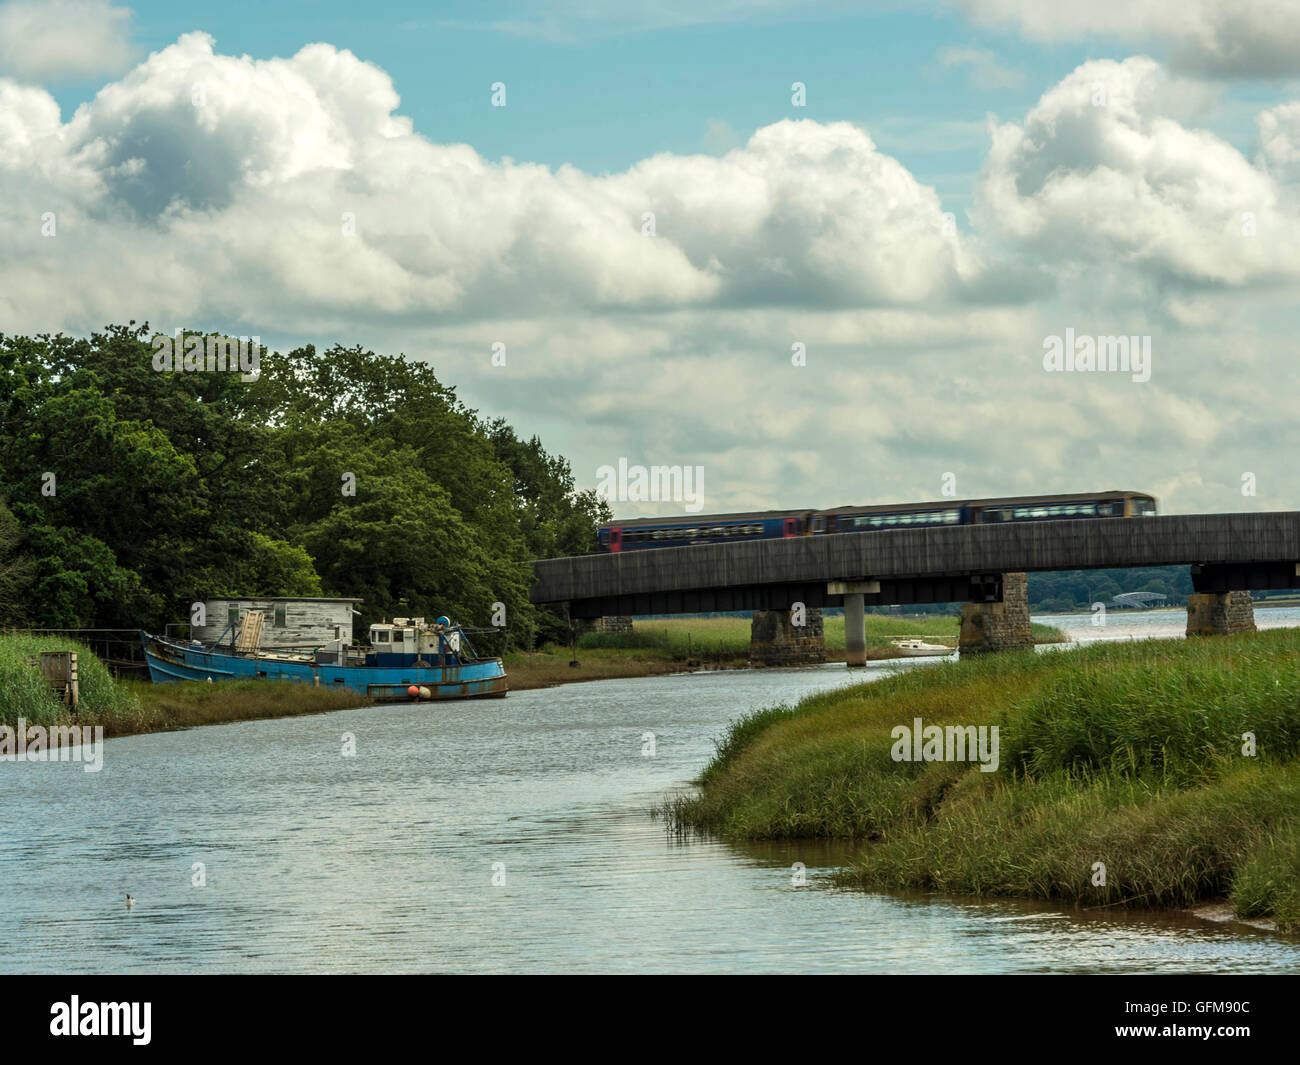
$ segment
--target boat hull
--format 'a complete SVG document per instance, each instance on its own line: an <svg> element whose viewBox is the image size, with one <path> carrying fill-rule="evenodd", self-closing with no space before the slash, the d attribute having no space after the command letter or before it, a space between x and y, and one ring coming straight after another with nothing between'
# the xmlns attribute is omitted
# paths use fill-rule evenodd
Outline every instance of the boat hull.
<svg viewBox="0 0 1300 1065"><path fill-rule="evenodd" d="M302 683L321 688L350 690L382 702L440 701L471 698L504 697L508 691L505 669L500 659L481 659L454 666L439 667L389 666L339 666L268 656L244 656L185 645L140 633L152 682L263 680L274 682ZM408 692L412 685L421 693L415 697Z"/></svg>
<svg viewBox="0 0 1300 1065"><path fill-rule="evenodd" d="M953 654L957 649L930 645L922 648L903 647L894 644L894 651L898 657L924 657L945 656Z"/></svg>

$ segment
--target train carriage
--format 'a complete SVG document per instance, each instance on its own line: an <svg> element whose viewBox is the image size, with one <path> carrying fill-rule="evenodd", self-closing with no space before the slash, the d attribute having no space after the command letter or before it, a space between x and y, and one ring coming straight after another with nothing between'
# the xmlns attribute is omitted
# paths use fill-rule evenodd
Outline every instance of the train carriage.
<svg viewBox="0 0 1300 1065"><path fill-rule="evenodd" d="M598 529L598 550L613 552L784 537L882 531L890 529L1015 522L1112 518L1137 518L1156 515L1156 499L1146 493L1119 490L1101 492L862 506L847 506L823 510L772 511L637 519L613 522Z"/></svg>

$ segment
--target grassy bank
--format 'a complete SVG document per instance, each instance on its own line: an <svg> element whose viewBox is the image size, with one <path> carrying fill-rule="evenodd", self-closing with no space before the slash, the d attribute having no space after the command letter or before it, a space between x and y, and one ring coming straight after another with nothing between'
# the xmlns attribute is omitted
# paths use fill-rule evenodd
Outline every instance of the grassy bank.
<svg viewBox="0 0 1300 1065"><path fill-rule="evenodd" d="M1101 644L1070 651L998 656L937 666L760 712L734 723L702 777L699 793L669 802L666 812L678 828L737 838L853 837L863 840L860 856L844 878L861 886L1060 899L1080 905L1179 906L1227 896L1240 917L1272 917L1282 929L1300 931L1300 630L1274 630L1228 638ZM993 773L969 762L893 760L894 730L920 716L925 725L999 726L999 764ZM1245 733L1254 735L1256 755L1242 754Z"/></svg>
<svg viewBox="0 0 1300 1065"><path fill-rule="evenodd" d="M98 658L87 647L61 638L0 636L0 724L14 726L20 716L30 725L73 724L103 727L106 738L225 722L316 713L365 705L370 700L356 693L319 689L297 684L271 684L259 681L154 685L147 682L117 682ZM39 673L28 661L41 651L77 650L80 704L75 717L48 691Z"/></svg>
<svg viewBox="0 0 1300 1065"><path fill-rule="evenodd" d="M569 666L573 656L568 647L549 646L533 652L512 652L505 657L511 690L525 690L578 681L660 675L695 669L748 668L751 621L748 617L683 617L634 622L634 631L629 634L590 633L581 638L577 651L578 667ZM899 657L891 639L916 635L930 642L956 647L960 619L941 616L866 616L867 659L880 660ZM844 661L844 622L841 616L824 619L824 639L828 661ZM1033 623L1035 642L1048 644L1064 641L1064 633L1051 626Z"/></svg>
<svg viewBox="0 0 1300 1065"><path fill-rule="evenodd" d="M633 634L589 634L583 637L579 648L629 649L656 649L680 660L695 658L710 660L725 658L748 659L751 624L750 617L685 617L635 621ZM891 616L869 615L864 619L868 657L875 659L898 657L891 641L895 638L913 636L956 647L959 631L959 618L952 616ZM842 661L845 648L843 616L831 616L824 619L824 640L828 658ZM1036 643L1063 642L1064 634L1055 627L1033 623Z"/></svg>
<svg viewBox="0 0 1300 1065"><path fill-rule="evenodd" d="M748 617L688 617L637 621L631 634L590 633L580 638L576 668L568 665L573 657L569 648L550 646L535 652L511 652L505 659L512 690L523 690L576 681L666 674L691 669L748 668L751 622ZM892 642L895 637L914 636L956 648L960 620L954 617L933 616L913 617L868 615L865 620L868 659L879 660L899 657ZM844 618L831 616L824 622L824 639L828 661L844 661ZM1051 626L1034 623L1033 632L1037 643L1063 642L1065 634Z"/></svg>

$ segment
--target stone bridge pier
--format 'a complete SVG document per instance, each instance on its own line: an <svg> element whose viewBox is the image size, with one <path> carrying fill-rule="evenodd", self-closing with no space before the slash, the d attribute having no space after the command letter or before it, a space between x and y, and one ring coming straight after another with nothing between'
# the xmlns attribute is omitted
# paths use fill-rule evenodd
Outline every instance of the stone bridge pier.
<svg viewBox="0 0 1300 1065"><path fill-rule="evenodd" d="M631 616L621 616L615 615L592 618L574 618L572 624L578 638L588 633L633 633L633 620Z"/></svg>
<svg viewBox="0 0 1300 1065"><path fill-rule="evenodd" d="M1001 574L1002 599L995 602L973 602L963 604L958 648L960 656L1029 649L1034 646L1027 595L1027 578L1024 572Z"/></svg>
<svg viewBox="0 0 1300 1065"><path fill-rule="evenodd" d="M1250 591L1229 591L1221 593L1191 593L1188 600L1186 636L1227 635L1242 632L1255 632L1256 628L1253 612L1253 601Z"/></svg>
<svg viewBox="0 0 1300 1065"><path fill-rule="evenodd" d="M801 608L797 610L755 610L752 620L749 658L751 666L782 667L820 664L826 661L822 612L821 608Z"/></svg>

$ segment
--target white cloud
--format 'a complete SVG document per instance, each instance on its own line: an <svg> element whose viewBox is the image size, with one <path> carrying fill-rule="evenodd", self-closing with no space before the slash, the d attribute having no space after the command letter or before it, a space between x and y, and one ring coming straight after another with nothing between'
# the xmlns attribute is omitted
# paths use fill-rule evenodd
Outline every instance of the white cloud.
<svg viewBox="0 0 1300 1065"><path fill-rule="evenodd" d="M190 33L105 89L62 127L43 96L11 85L7 90L22 107L11 135L12 165L60 175L43 193L45 203L57 200L69 223L125 235L144 252L180 302L168 311L186 314L220 297L261 313L311 321L323 302L361 314L520 315L558 307L616 309L790 302L829 305L876 305L958 297L975 268L934 194L855 126L789 120L764 128L724 157L657 155L616 176L591 176L574 168L488 162L466 145L436 145L413 133L409 120L394 114L399 100L385 72L327 44L311 45L289 59L254 60L214 54L211 37ZM38 245L41 258L73 265L78 253L59 242ZM343 235L343 214L355 215L356 236ZM644 235L652 213L655 236Z"/></svg>
<svg viewBox="0 0 1300 1065"><path fill-rule="evenodd" d="M0 74L9 73L23 80L42 81L116 73L125 68L132 56L128 38L131 9L113 6L108 0L10 0L0 5Z"/></svg>
<svg viewBox="0 0 1300 1065"><path fill-rule="evenodd" d="M1118 40L1143 46L1156 41L1167 45L1175 68L1213 76L1267 77L1300 73L1300 6L1292 0L1095 0L1081 4L1064 4L1056 0L956 0L958 5L979 22L988 25L1014 25L1030 40L1047 41L1097 38Z"/></svg>
<svg viewBox="0 0 1300 1065"><path fill-rule="evenodd" d="M195 33L151 56L64 121L46 90L0 81L0 331L81 331L133 318L161 327L217 328L280 342L355 343L429 359L462 396L572 458L580 483L593 484L597 466L615 461L704 464L711 509L934 497L943 472L956 471L961 494L1170 484L1175 509L1236 509L1240 469L1277 484L1290 474L1275 444L1261 455L1257 425L1280 437L1291 423L1290 301L1267 287L1295 281L1297 188L1282 179L1294 164L1295 114L1284 105L1262 115L1259 162L1177 118L1180 90L1151 59L1086 64L1049 90L1022 120L995 125L972 230L953 229L935 193L851 123L775 122L720 156L658 154L610 176L483 158L469 145L436 145L414 131L384 70L323 43L269 61L216 54L210 37ZM1155 373L1144 386L1117 375L1048 375L1041 370L1042 338L1068 327L1094 334L1154 334ZM1240 236L1240 212L1257 210L1258 236ZM490 365L492 342L507 343L507 367ZM806 345L808 366L790 365L794 342ZM57 237L41 235L44 213L57 216ZM1106 86L1105 106L1091 104L1094 84ZM344 234L343 214L355 214L356 236ZM654 213L655 236L642 235L645 213Z"/></svg>
<svg viewBox="0 0 1300 1065"><path fill-rule="evenodd" d="M977 194L979 219L1011 241L1069 269L1079 266L1137 269L1155 283L1239 285L1295 276L1300 270L1300 233L1294 200L1284 200L1276 182L1233 147L1208 132L1187 128L1164 114L1160 104L1170 87L1161 66L1146 57L1135 57L1120 63L1108 60L1087 62L1046 93L1021 124L998 125Z"/></svg>
<svg viewBox="0 0 1300 1065"><path fill-rule="evenodd" d="M943 67L967 68L970 82L977 89L988 91L1020 87L1024 81L1023 71L1005 67L998 63L991 51L967 47L947 46L937 53L937 60Z"/></svg>
<svg viewBox="0 0 1300 1065"><path fill-rule="evenodd" d="M1287 183L1300 182L1300 102L1291 102L1267 110L1259 115L1257 120L1260 142L1260 163L1277 181Z"/></svg>

